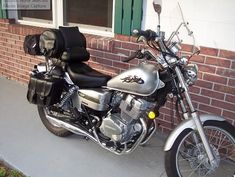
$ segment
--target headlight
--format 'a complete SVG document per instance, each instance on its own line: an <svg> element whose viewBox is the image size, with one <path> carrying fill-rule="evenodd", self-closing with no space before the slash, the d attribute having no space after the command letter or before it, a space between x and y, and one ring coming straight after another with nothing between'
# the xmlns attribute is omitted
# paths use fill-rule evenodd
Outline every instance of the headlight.
<svg viewBox="0 0 235 177"><path fill-rule="evenodd" d="M188 64L184 69L185 73L184 71L184 76L186 81L188 85L192 85L197 81L198 75L198 66L195 64Z"/></svg>

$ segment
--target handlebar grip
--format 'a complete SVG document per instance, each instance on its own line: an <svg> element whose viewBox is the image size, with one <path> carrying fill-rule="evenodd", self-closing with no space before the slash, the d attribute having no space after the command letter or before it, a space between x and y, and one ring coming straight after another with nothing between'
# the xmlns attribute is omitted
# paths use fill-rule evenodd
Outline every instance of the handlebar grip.
<svg viewBox="0 0 235 177"><path fill-rule="evenodd" d="M148 30L144 31L142 30L134 29L132 34L134 34L132 35L136 37L143 36L148 40L151 40L156 38L157 36L156 32L152 31L153 30Z"/></svg>

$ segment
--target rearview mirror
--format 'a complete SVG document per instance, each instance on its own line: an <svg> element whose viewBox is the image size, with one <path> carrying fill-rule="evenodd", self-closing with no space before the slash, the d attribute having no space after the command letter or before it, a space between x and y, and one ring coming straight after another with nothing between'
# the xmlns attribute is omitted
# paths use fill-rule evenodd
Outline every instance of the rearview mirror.
<svg viewBox="0 0 235 177"><path fill-rule="evenodd" d="M157 12L159 16L160 16L162 8L162 0L153 0L153 5L155 12Z"/></svg>

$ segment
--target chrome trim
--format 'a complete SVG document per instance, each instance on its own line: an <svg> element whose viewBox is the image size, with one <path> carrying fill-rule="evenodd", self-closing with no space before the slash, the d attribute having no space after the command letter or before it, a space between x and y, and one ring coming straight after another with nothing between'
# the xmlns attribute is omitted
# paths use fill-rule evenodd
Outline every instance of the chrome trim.
<svg viewBox="0 0 235 177"><path fill-rule="evenodd" d="M143 118L140 118L140 119L142 126L143 129L141 134L137 141L134 144L131 148L127 150L127 146L125 144L125 148L120 152L119 152L113 148L107 148L104 143L103 145L101 142L99 139L99 138L95 129L93 129L93 132L94 136L93 136L85 131L77 127L63 121L57 119L53 117L46 114L47 119L54 125L56 125L72 132L79 135L86 136L94 142L98 144L105 149L113 153L118 154L116 155L128 154L135 150L138 146L143 140L146 135L147 131L147 126Z"/></svg>
<svg viewBox="0 0 235 177"><path fill-rule="evenodd" d="M141 123L142 125L142 129L143 129L141 134L137 141L135 143L132 147L132 148L126 151L125 154L128 154L134 151L143 140L145 137L147 133L147 126L144 119L142 118L140 118Z"/></svg>
<svg viewBox="0 0 235 177"><path fill-rule="evenodd" d="M97 140L91 135L85 131L77 127L63 121L57 119L51 116L47 115L46 116L47 118L51 123L52 121L54 126L55 124L60 127L70 131L78 135L86 136L93 141L97 143Z"/></svg>
<svg viewBox="0 0 235 177"><path fill-rule="evenodd" d="M125 147L121 152L119 152L112 148L108 148L103 144L101 143L95 130L93 130L93 132L95 136L98 141L99 145L105 149L109 150L111 152L116 154L117 155L129 154L130 153L134 151L142 141L146 135L147 131L147 126L143 118L140 118L140 119L142 126L143 129L141 134L137 141L134 144L131 148L127 150L126 144Z"/></svg>
<svg viewBox="0 0 235 177"><path fill-rule="evenodd" d="M97 139L97 143L103 148L117 155L121 155L125 153L124 152L126 149L126 144L124 150L120 152L117 151L113 148L107 148L106 145L101 143L98 136L96 131L94 130L93 129L93 133L96 139Z"/></svg>
<svg viewBox="0 0 235 177"><path fill-rule="evenodd" d="M181 71L177 65L175 68L175 69L177 76L180 82L181 86L184 90L184 94L191 112L192 113L191 115L197 130L201 138L202 142L204 146L209 159L212 166L217 166L215 159L208 141L206 136L204 132L203 126L199 116L194 107L189 93L188 87L182 74Z"/></svg>
<svg viewBox="0 0 235 177"><path fill-rule="evenodd" d="M191 129L195 130L196 128L196 126L194 121L191 117L190 119L185 120L180 123L171 133L168 137L164 147L164 151L169 151L177 138L180 134L181 133L186 129ZM204 114L199 116L202 123L202 124L207 121L209 120L224 121L226 120L223 117L215 115Z"/></svg>
<svg viewBox="0 0 235 177"><path fill-rule="evenodd" d="M207 138L204 131L202 122L201 121L197 112L193 112L195 113L192 113L192 117L196 126L196 128L198 132L204 146L209 159L212 166L213 167L217 167L218 165L216 160L214 156L211 148Z"/></svg>
<svg viewBox="0 0 235 177"><path fill-rule="evenodd" d="M176 73L182 88L183 88L185 92L184 93L186 100L189 106L191 112L195 112L195 109L192 103L190 95L188 91L189 91L188 86L187 86L183 76L181 72L181 71L177 65L175 68Z"/></svg>
<svg viewBox="0 0 235 177"><path fill-rule="evenodd" d="M141 145L145 145L151 138L155 132L157 128L157 123L155 118L154 123L154 125L153 129L151 133L148 137L149 138L145 138L147 139L145 140L139 144Z"/></svg>
<svg viewBox="0 0 235 177"><path fill-rule="evenodd" d="M50 111L49 110L47 107L43 109L44 113L46 116L46 117L51 124L56 127L61 127L59 125L50 119L48 119L47 115L48 115Z"/></svg>
<svg viewBox="0 0 235 177"><path fill-rule="evenodd" d="M68 73L66 71L65 73L65 77L64 78L67 83L71 85L75 85L71 79Z"/></svg>

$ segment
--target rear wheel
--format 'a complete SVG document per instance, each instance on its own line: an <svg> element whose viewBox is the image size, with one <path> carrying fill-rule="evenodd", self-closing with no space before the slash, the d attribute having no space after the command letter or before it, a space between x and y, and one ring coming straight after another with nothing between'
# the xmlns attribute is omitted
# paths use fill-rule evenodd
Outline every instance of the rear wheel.
<svg viewBox="0 0 235 177"><path fill-rule="evenodd" d="M216 121L208 121L204 123L204 130L207 137L214 156L218 164L218 167L213 168L210 164L202 142L198 134L195 130L187 129L182 132L178 137L172 146L171 150L167 151L165 155L165 166L168 177L230 177L234 177L235 171L235 129L232 125L227 122L222 121Z"/></svg>
<svg viewBox="0 0 235 177"><path fill-rule="evenodd" d="M65 137L70 135L73 134L73 133L63 128L58 126L59 125L54 124L51 122L50 121L46 116L46 115L49 110L49 108L41 106L38 106L38 112L41 120L44 125L49 131L57 136L61 137Z"/></svg>

